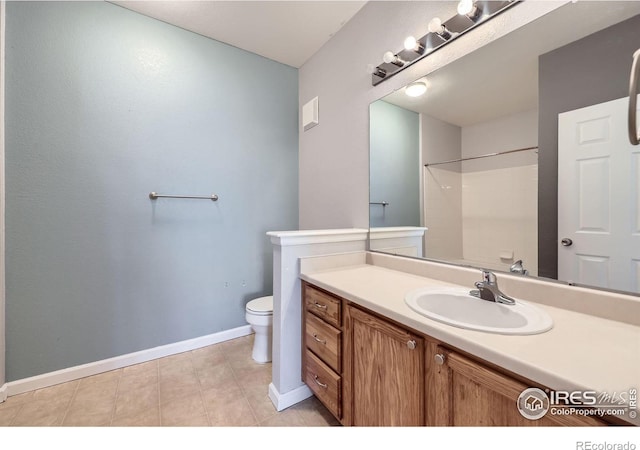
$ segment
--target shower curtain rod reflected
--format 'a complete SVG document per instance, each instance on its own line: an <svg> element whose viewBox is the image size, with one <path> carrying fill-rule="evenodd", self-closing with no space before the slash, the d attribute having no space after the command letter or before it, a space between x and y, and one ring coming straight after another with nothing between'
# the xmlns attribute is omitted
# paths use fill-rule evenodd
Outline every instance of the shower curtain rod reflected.
<svg viewBox="0 0 640 450"><path fill-rule="evenodd" d="M434 163L428 163L423 165L426 167L445 164L459 162L490 157L496 156L518 152L533 150L537 150L539 148L537 147L531 147L523 148L512 150L505 151L482 155L463 158Z"/></svg>

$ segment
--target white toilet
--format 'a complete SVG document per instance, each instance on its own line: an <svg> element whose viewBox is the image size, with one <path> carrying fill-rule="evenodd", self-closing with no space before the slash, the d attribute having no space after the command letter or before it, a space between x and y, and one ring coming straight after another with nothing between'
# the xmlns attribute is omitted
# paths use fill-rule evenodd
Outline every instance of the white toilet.
<svg viewBox="0 0 640 450"><path fill-rule="evenodd" d="M269 363L272 359L272 335L273 313L273 296L266 296L249 301L246 306L246 320L255 332L254 344L252 354L253 359L259 363Z"/></svg>

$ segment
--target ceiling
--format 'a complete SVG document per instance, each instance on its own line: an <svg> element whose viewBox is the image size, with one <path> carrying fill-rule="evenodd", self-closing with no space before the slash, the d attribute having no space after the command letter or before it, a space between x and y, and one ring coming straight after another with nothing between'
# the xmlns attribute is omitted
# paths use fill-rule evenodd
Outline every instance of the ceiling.
<svg viewBox="0 0 640 450"><path fill-rule="evenodd" d="M461 127L496 119L510 114L538 108L538 56L560 47L640 13L640 1L581 1L576 3L569 3L496 41L424 77L429 87L426 94L418 98L411 98L406 95L403 88L387 96L384 100L410 110L423 113Z"/></svg>
<svg viewBox="0 0 640 450"><path fill-rule="evenodd" d="M291 66L299 68L363 7L367 1L203 1L110 1L115 4L159 20Z"/></svg>

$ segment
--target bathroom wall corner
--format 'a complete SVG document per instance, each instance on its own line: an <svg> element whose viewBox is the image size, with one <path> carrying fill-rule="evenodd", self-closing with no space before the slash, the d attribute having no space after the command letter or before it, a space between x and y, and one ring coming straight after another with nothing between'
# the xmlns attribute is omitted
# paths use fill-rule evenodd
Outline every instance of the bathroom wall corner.
<svg viewBox="0 0 640 450"><path fill-rule="evenodd" d="M0 403L6 399L5 356L5 201L4 197L5 193L4 170L4 112L5 48L5 9L6 3L0 0Z"/></svg>

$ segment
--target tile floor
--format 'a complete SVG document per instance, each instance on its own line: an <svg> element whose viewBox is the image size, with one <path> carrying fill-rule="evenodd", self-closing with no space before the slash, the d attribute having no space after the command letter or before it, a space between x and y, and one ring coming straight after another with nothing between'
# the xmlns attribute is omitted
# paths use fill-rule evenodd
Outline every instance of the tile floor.
<svg viewBox="0 0 640 450"><path fill-rule="evenodd" d="M313 397L281 412L276 411L267 395L271 374L271 364L256 364L251 357L253 339L251 335L200 349L175 355L10 397L0 405L0 426L111 426L118 427L141 426L324 426L339 425L336 420L317 399Z"/></svg>

